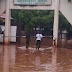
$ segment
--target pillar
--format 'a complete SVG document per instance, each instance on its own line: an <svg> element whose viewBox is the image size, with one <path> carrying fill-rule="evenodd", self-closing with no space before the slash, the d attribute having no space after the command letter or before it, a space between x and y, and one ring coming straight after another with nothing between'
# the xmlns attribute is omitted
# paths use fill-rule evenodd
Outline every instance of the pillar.
<svg viewBox="0 0 72 72"><path fill-rule="evenodd" d="M55 0L55 6L54 15L54 19L53 32L53 45L56 46L57 46L58 42L58 31L59 19L59 0Z"/></svg>
<svg viewBox="0 0 72 72"><path fill-rule="evenodd" d="M11 11L9 7L10 7L10 3L8 2L11 0L7 0L6 3L6 13L5 26L5 39L4 40L5 44L9 44L10 40L10 16L11 18L10 14L11 16Z"/></svg>

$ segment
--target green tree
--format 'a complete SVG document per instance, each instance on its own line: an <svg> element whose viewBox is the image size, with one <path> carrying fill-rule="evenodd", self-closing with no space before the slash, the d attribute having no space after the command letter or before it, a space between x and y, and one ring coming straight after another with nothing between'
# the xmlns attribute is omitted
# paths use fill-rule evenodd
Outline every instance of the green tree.
<svg viewBox="0 0 72 72"><path fill-rule="evenodd" d="M59 24L59 30L68 30L71 26L71 25L64 16L60 13Z"/></svg>
<svg viewBox="0 0 72 72"><path fill-rule="evenodd" d="M14 20L15 21L19 22L21 25L23 30L28 30L32 31L32 29L37 27L44 28L44 32L48 32L47 31L51 32L51 29L53 29L54 17L54 11L50 11L46 10L42 11L44 10L12 10L12 16ZM60 12L59 21L59 29L60 31L65 30L69 31L70 29L71 31L71 25L69 23L61 13Z"/></svg>

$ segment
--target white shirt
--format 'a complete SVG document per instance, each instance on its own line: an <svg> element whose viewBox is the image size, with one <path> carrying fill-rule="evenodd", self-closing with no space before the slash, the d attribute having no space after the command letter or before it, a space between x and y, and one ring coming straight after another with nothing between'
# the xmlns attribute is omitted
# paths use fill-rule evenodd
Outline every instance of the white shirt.
<svg viewBox="0 0 72 72"><path fill-rule="evenodd" d="M41 34L36 34L36 40L40 40L40 42L42 37L43 39L43 35Z"/></svg>

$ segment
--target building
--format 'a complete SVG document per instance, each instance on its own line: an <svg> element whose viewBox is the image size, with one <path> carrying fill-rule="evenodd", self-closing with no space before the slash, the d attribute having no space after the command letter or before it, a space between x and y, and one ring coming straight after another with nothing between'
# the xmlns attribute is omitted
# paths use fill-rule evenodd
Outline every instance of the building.
<svg viewBox="0 0 72 72"><path fill-rule="evenodd" d="M48 2L43 1L46 3L40 2L42 3L38 2L37 1L37 5L36 3L32 3L24 4L27 2L20 2L23 0L19 0L17 3L17 0L0 0L0 16L6 9L6 16L5 25L6 29L5 32L5 36L7 36L7 38L5 38L5 41L6 43L10 41L9 40L10 30L9 31L10 27L10 18L9 18L11 14L11 9L18 9L31 10L54 10L54 19L53 32L53 40L54 38L57 46L58 34L58 27L59 23L58 25L59 21L59 11L62 13L72 26L72 12L71 14L72 10L72 4L71 0L45 0Z"/></svg>

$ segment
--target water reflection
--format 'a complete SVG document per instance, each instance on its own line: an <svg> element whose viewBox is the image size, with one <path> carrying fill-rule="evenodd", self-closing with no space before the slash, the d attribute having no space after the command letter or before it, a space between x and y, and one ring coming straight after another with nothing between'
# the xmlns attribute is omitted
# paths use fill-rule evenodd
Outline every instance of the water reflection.
<svg viewBox="0 0 72 72"><path fill-rule="evenodd" d="M12 72L10 71L14 72L15 60L15 53L16 45L7 45L3 46L3 54L4 52L3 57L3 62L2 60L3 66L3 71L1 72Z"/></svg>
<svg viewBox="0 0 72 72"><path fill-rule="evenodd" d="M61 39L59 39L59 43L58 44L59 48L72 48L72 40L68 40L65 38Z"/></svg>
<svg viewBox="0 0 72 72"><path fill-rule="evenodd" d="M10 50L9 48L10 53L9 57L10 55L10 61L9 59L10 63L10 71L11 72L11 71L14 72L15 61L16 57L16 45L10 45Z"/></svg>
<svg viewBox="0 0 72 72"><path fill-rule="evenodd" d="M0 71L2 71L3 61L3 45L0 45Z"/></svg>
<svg viewBox="0 0 72 72"><path fill-rule="evenodd" d="M64 48L58 50L57 63L57 72L63 72L61 71L66 72L72 71L72 50L70 49L64 49L66 48L62 49Z"/></svg>
<svg viewBox="0 0 72 72"><path fill-rule="evenodd" d="M30 50L28 49L26 49L24 54L25 54L24 58L25 57L24 59L25 63L24 62L24 66L27 70L30 66L31 68L31 63L30 54Z"/></svg>
<svg viewBox="0 0 72 72"><path fill-rule="evenodd" d="M24 49L26 48L24 47L23 51L21 47L21 49L17 49L16 56L15 67L17 71L25 71L25 72L28 71L33 71L31 72L36 71L46 71L48 68L49 70L49 68L51 65L51 50L46 49L48 50L46 50L42 49L38 51L37 50L33 48L28 49ZM17 69L18 67L18 70Z"/></svg>
<svg viewBox="0 0 72 72"><path fill-rule="evenodd" d="M51 47L45 48L40 48L40 50L36 50L36 48L31 48L30 46L27 50L24 46L21 48L15 45L5 46L7 45L3 46L5 47L1 46L2 47L0 51L0 72L72 72L72 51L71 49L55 48Z"/></svg>
<svg viewBox="0 0 72 72"><path fill-rule="evenodd" d="M56 72L57 66L56 62L57 64L57 48L54 47L52 50L52 72Z"/></svg>
<svg viewBox="0 0 72 72"><path fill-rule="evenodd" d="M35 64L34 62L36 70L39 70L41 66L40 67L41 63L41 62L40 58L41 60L40 55L40 51L37 50L35 53L35 62L34 60Z"/></svg>
<svg viewBox="0 0 72 72"><path fill-rule="evenodd" d="M62 48L66 47L67 43L67 39L61 39L61 47L64 47Z"/></svg>
<svg viewBox="0 0 72 72"><path fill-rule="evenodd" d="M10 72L9 69L9 54L10 56L9 51L9 46L5 45L4 48L4 52L3 65L3 72Z"/></svg>

